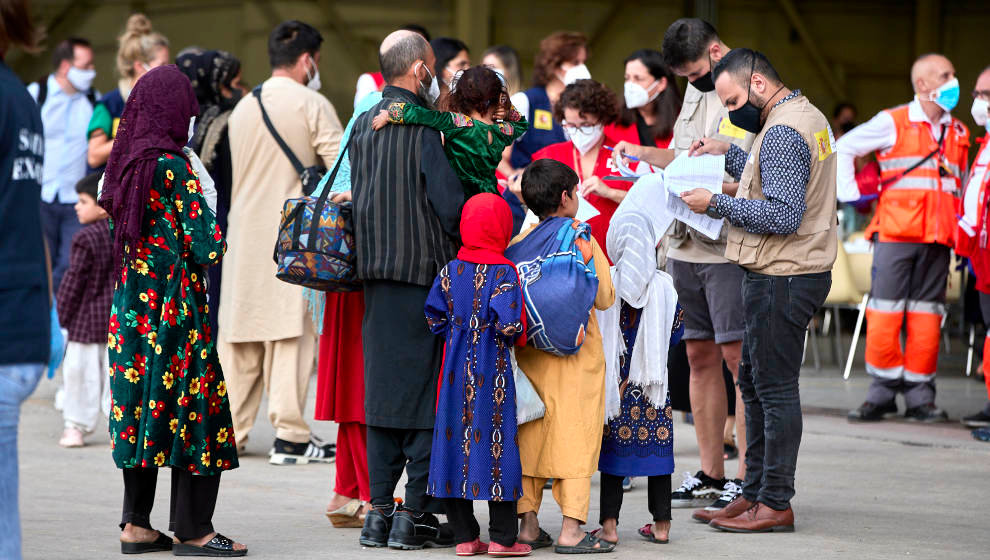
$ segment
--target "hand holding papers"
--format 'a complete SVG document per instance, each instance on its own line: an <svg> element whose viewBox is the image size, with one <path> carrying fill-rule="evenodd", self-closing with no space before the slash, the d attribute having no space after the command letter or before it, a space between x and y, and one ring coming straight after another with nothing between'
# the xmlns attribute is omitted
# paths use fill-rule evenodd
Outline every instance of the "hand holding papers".
<svg viewBox="0 0 990 560"><path fill-rule="evenodd" d="M724 155L712 155L690 156L686 153L682 153L669 164L664 173L665 185L668 191L675 196L670 196L667 201L667 210L676 218L712 239L718 239L723 223L721 218L712 218L706 215L693 212L680 197L683 193L698 188L706 189L714 193L721 193L725 161Z"/></svg>

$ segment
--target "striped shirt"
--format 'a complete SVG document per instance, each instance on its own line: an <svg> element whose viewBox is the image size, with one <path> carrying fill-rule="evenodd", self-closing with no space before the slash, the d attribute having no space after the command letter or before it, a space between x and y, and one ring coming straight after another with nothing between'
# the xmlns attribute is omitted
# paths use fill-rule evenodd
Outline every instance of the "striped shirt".
<svg viewBox="0 0 990 560"><path fill-rule="evenodd" d="M424 105L423 101L410 91L388 85L383 92L383 100L360 117L354 124L349 148L351 168L354 231L357 248L357 271L360 278L367 280L390 280L430 287L440 269L455 256L459 238L460 211L464 201L463 187L447 161L438 132L422 126L392 125L375 132L371 127L371 119L395 101Z"/></svg>

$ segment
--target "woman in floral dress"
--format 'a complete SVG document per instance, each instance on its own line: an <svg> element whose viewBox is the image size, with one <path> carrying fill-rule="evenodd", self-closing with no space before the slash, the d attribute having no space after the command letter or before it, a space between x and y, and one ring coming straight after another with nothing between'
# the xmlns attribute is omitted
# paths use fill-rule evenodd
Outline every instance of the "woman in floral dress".
<svg viewBox="0 0 990 560"><path fill-rule="evenodd" d="M199 110L189 80L172 65L155 68L140 78L128 99L106 170L104 190L99 202L111 215L119 279L115 288L108 335L111 396L110 436L114 462L123 470L124 486L121 545L122 553L133 553L171 550L188 556L243 556L248 549L214 532L211 521L219 488L220 472L239 466L225 385L209 323L205 281L207 268L218 263L226 248L212 211L208 208L197 177L181 150L187 139L190 120ZM149 518L154 501L158 467L172 467L170 528L176 540L152 529Z"/></svg>

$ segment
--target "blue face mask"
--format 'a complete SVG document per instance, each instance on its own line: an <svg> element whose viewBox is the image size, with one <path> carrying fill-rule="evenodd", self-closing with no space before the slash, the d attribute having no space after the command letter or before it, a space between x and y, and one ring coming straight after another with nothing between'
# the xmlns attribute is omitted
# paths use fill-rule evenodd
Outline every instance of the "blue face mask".
<svg viewBox="0 0 990 560"><path fill-rule="evenodd" d="M929 100L935 103L948 113L957 106L960 96L960 89L958 79L954 77L929 94Z"/></svg>

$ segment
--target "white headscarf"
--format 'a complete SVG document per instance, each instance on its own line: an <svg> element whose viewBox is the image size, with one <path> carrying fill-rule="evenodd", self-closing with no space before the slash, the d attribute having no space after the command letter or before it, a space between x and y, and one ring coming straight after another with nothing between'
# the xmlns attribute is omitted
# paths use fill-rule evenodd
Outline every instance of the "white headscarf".
<svg viewBox="0 0 990 560"><path fill-rule="evenodd" d="M619 392L621 358L626 351L620 327L621 300L642 311L631 357L628 379L629 383L640 386L649 402L657 408L664 407L667 391L667 360L671 331L676 311L677 297L671 276L657 268L657 256L651 222L647 215L638 211L623 211L612 217L607 237L607 249L615 264L610 271L617 298L616 304L607 310L598 312L606 360L606 385L605 422L616 417L621 413L621 396Z"/></svg>

